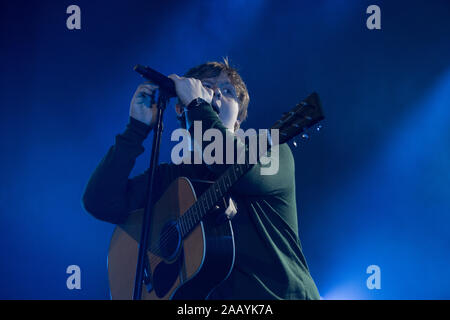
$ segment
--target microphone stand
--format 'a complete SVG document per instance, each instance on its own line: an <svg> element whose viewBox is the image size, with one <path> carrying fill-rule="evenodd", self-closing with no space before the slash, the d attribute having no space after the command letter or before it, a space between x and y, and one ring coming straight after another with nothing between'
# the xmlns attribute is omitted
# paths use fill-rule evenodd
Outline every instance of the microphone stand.
<svg viewBox="0 0 450 320"><path fill-rule="evenodd" d="M153 208L153 200L154 178L158 162L160 145L163 126L163 114L170 96L169 94L160 88L158 97L157 108L156 124L154 128L153 142L150 163L150 168L148 176L147 187L146 203L144 211L139 248L137 264L136 268L135 281L133 296L133 300L140 300L142 295L142 286L144 278L144 268L147 257L149 230L150 232L150 224Z"/></svg>

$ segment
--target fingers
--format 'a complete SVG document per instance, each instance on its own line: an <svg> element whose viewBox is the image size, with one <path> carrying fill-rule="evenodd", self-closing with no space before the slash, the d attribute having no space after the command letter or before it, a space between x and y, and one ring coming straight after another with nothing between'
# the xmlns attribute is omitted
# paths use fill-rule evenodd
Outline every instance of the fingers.
<svg viewBox="0 0 450 320"><path fill-rule="evenodd" d="M152 98L152 102L154 102L155 92L158 88L158 86L146 82L138 86L138 87L136 91L135 96L141 98L151 97Z"/></svg>
<svg viewBox="0 0 450 320"><path fill-rule="evenodd" d="M178 83L182 82L187 83L193 83L199 81L198 79L192 78L181 77L175 74L172 74L167 77L171 79L175 82Z"/></svg>
<svg viewBox="0 0 450 320"><path fill-rule="evenodd" d="M182 103L185 105L187 105L193 100L197 98L201 98L210 103L212 99L213 91L211 90L207 90L203 87L202 83L199 79L193 78L180 77L176 74L172 74L167 77L174 81L177 95Z"/></svg>
<svg viewBox="0 0 450 320"><path fill-rule="evenodd" d="M149 95L153 95L154 94L154 90L147 87L143 87L139 88L138 92L140 93L144 93Z"/></svg>
<svg viewBox="0 0 450 320"><path fill-rule="evenodd" d="M138 89L143 88L147 88L153 91L157 90L159 88L158 86L151 83L152 82L146 81L148 82L145 82L139 85Z"/></svg>
<svg viewBox="0 0 450 320"><path fill-rule="evenodd" d="M214 90L210 88L206 87L203 88L212 96L214 96Z"/></svg>
<svg viewBox="0 0 450 320"><path fill-rule="evenodd" d="M174 81L176 85L181 86L196 86L201 85L201 81L195 78L193 78L179 77L179 76L175 74L172 74L167 77Z"/></svg>
<svg viewBox="0 0 450 320"><path fill-rule="evenodd" d="M169 75L168 78L172 79L174 81L182 80L184 78L177 76L179 75L173 74Z"/></svg>

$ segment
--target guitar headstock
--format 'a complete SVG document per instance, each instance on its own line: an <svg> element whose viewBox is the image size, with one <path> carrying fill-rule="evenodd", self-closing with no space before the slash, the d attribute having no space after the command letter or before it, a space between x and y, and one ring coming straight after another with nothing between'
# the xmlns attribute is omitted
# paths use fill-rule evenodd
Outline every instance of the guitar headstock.
<svg viewBox="0 0 450 320"><path fill-rule="evenodd" d="M284 113L280 120L277 121L270 129L279 129L279 145L302 133L307 129L317 124L324 119L322 108L318 94L314 92L294 107L291 111Z"/></svg>

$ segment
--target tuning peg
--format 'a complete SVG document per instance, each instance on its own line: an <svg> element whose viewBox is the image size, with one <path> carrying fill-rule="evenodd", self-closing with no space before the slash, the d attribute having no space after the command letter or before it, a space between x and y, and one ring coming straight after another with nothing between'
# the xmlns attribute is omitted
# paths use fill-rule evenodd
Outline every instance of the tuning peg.
<svg viewBox="0 0 450 320"><path fill-rule="evenodd" d="M311 137L306 133L303 133L301 136L302 139L307 140Z"/></svg>
<svg viewBox="0 0 450 320"><path fill-rule="evenodd" d="M322 128L322 124L321 126L320 124L316 126L316 131L320 131Z"/></svg>
<svg viewBox="0 0 450 320"><path fill-rule="evenodd" d="M295 140L293 140L293 145L296 149L298 146L297 141Z"/></svg>

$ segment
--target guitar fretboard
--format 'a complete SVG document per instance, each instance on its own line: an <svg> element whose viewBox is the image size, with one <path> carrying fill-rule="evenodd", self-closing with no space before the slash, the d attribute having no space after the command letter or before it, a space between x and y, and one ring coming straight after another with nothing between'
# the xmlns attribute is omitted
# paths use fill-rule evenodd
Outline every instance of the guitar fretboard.
<svg viewBox="0 0 450 320"><path fill-rule="evenodd" d="M234 164L229 167L221 177L198 198L195 204L186 211L177 221L182 237L183 238L193 230L207 213L212 210L217 202L224 197L227 192L254 164L250 164L247 162L244 164ZM312 126L324 119L320 101L318 94L314 92L304 100L298 104L289 112L283 114L282 118L275 123L271 128L279 131L279 139L274 143L279 144L284 143L303 132L303 130ZM269 147L266 152L272 147L272 139L267 136L269 143Z"/></svg>
<svg viewBox="0 0 450 320"><path fill-rule="evenodd" d="M218 178L214 184L210 187L197 199L196 203L189 208L178 220L179 225L182 238L183 238L192 231L209 211L213 209L216 203L223 198L230 188L247 172L253 167L253 164L244 163L246 164L233 164Z"/></svg>

